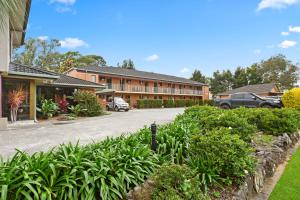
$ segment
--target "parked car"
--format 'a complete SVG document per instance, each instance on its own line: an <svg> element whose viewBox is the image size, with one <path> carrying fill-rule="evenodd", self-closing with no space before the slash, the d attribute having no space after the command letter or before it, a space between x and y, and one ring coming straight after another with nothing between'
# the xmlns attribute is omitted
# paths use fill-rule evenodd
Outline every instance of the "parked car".
<svg viewBox="0 0 300 200"><path fill-rule="evenodd" d="M108 102L106 106L107 110L113 110L118 111L123 110L127 112L128 110L129 112L129 104L124 100L120 97L115 97L109 101Z"/></svg>
<svg viewBox="0 0 300 200"><path fill-rule="evenodd" d="M281 108L282 104L280 99L268 98L264 98L257 95L253 93L249 93L243 92L245 93L236 93L231 95L230 98L226 99L221 99L215 100L215 105L219 107L224 109L228 109L240 107L256 108L260 107L267 108Z"/></svg>

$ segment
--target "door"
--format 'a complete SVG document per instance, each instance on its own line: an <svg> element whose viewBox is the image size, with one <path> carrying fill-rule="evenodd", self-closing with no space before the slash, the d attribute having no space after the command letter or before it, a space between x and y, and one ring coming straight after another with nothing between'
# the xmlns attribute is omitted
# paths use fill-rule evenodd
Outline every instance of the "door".
<svg viewBox="0 0 300 200"><path fill-rule="evenodd" d="M107 78L106 80L107 86L108 89L112 89L112 79L111 78Z"/></svg>
<svg viewBox="0 0 300 200"><path fill-rule="evenodd" d="M252 108L259 107L259 102L257 98L257 97L252 94L248 93L250 94L245 94L244 97L244 106L247 107Z"/></svg>
<svg viewBox="0 0 300 200"><path fill-rule="evenodd" d="M230 98L231 102L231 106L232 108L236 108L239 107L244 106L244 94L234 94L232 95L231 96L231 100Z"/></svg>

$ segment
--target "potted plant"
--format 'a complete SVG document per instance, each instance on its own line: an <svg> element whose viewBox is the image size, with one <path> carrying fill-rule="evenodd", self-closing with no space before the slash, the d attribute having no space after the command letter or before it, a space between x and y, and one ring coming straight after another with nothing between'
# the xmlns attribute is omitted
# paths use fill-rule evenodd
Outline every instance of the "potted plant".
<svg viewBox="0 0 300 200"><path fill-rule="evenodd" d="M26 97L25 92L22 87L20 87L15 90L10 91L8 94L8 102L10 107L10 111L11 121L13 123L17 121L17 117L18 111L19 109Z"/></svg>

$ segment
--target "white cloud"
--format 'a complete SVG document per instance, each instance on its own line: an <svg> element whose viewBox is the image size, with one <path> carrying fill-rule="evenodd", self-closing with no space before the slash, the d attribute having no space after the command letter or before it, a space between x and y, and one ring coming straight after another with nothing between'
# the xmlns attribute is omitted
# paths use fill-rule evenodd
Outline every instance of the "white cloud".
<svg viewBox="0 0 300 200"><path fill-rule="evenodd" d="M285 40L278 45L280 48L288 49L287 48L293 47L298 43L296 41L286 40Z"/></svg>
<svg viewBox="0 0 300 200"><path fill-rule="evenodd" d="M287 36L291 33L287 32L281 32L281 35L283 36Z"/></svg>
<svg viewBox="0 0 300 200"><path fill-rule="evenodd" d="M36 38L39 38L37 39L44 41L49 39L49 37L47 36L40 36Z"/></svg>
<svg viewBox="0 0 300 200"><path fill-rule="evenodd" d="M258 11L269 8L281 9L295 4L298 3L298 0L261 0L261 1L258 6L257 9Z"/></svg>
<svg viewBox="0 0 300 200"><path fill-rule="evenodd" d="M182 73L186 73L190 72L190 69L186 67L183 68L179 71Z"/></svg>
<svg viewBox="0 0 300 200"><path fill-rule="evenodd" d="M146 56L146 61L149 61L150 62L159 60L160 57L156 54L152 54L154 55L151 55L147 57Z"/></svg>
<svg viewBox="0 0 300 200"><path fill-rule="evenodd" d="M67 5L71 5L75 4L76 0L51 0L50 3L61 3Z"/></svg>
<svg viewBox="0 0 300 200"><path fill-rule="evenodd" d="M289 32L293 32L300 33L300 27L298 26L299 27L294 26L293 28L293 26L289 26Z"/></svg>
<svg viewBox="0 0 300 200"><path fill-rule="evenodd" d="M70 38L65 38L65 39L60 41L61 47L65 48L74 49L80 47L88 47L88 44L84 41L77 38L72 38L68 37Z"/></svg>
<svg viewBox="0 0 300 200"><path fill-rule="evenodd" d="M259 49L255 49L257 50L254 50L254 54L258 55L262 53L263 52Z"/></svg>

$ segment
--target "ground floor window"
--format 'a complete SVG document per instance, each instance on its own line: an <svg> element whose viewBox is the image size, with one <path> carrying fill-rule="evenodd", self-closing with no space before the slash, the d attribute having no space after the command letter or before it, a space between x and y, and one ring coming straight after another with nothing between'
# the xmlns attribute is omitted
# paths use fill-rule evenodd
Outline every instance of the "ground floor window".
<svg viewBox="0 0 300 200"><path fill-rule="evenodd" d="M22 88L24 90L25 94L25 99L22 104L18 111L17 120L27 120L29 119L30 107L30 98L29 94L30 90L30 81L28 80L16 79L8 78L4 78L2 81L2 102L3 114L2 112L3 117L7 117L10 121L10 108L8 96L10 91L11 92L18 89L18 88Z"/></svg>

